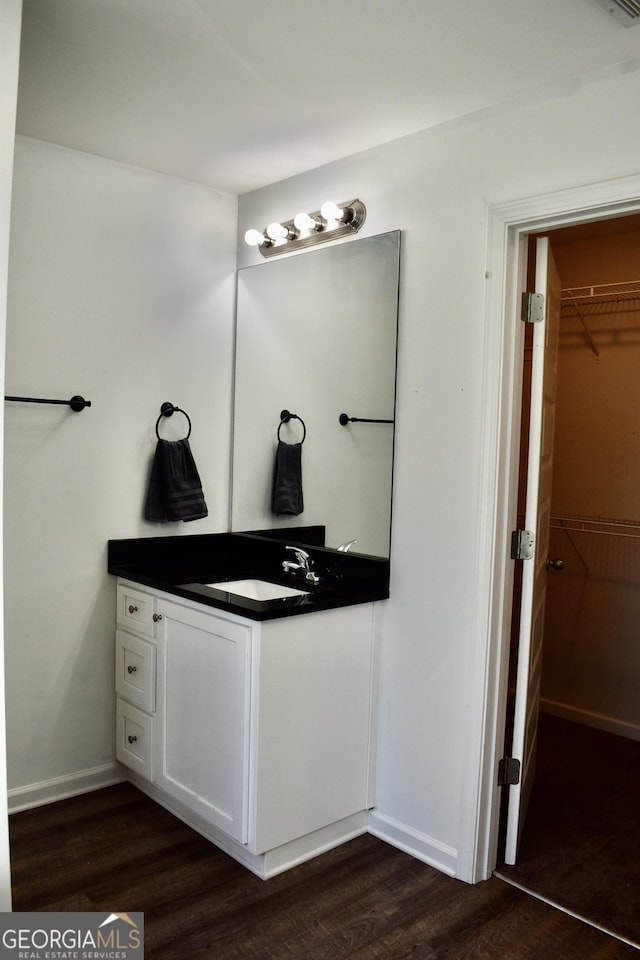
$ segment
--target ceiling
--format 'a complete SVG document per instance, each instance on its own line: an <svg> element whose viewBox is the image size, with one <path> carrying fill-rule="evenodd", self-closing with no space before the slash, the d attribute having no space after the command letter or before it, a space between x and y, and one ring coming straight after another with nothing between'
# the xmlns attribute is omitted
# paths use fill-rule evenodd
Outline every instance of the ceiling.
<svg viewBox="0 0 640 960"><path fill-rule="evenodd" d="M624 27L595 0L421 0L24 0L18 115L18 133L241 194L361 150L449 120L526 97L542 88L625 62L625 69L640 68L640 29Z"/></svg>

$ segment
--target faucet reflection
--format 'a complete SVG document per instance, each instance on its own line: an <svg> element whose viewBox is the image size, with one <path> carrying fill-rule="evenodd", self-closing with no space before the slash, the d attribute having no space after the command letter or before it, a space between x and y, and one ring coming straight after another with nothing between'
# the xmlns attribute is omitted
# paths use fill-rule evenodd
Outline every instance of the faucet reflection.
<svg viewBox="0 0 640 960"><path fill-rule="evenodd" d="M353 539L342 544L336 549L340 552L348 552L352 546L354 546L358 541L357 539Z"/></svg>

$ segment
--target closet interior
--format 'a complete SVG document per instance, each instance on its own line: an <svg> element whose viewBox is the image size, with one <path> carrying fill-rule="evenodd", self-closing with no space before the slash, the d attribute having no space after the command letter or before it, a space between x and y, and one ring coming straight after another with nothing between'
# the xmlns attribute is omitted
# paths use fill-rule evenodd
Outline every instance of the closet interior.
<svg viewBox="0 0 640 960"><path fill-rule="evenodd" d="M640 648L637 643L637 625L640 620L640 375L640 218L633 216L552 232L551 243L562 284L557 415L555 429L553 493L542 685L541 710L640 740Z"/></svg>

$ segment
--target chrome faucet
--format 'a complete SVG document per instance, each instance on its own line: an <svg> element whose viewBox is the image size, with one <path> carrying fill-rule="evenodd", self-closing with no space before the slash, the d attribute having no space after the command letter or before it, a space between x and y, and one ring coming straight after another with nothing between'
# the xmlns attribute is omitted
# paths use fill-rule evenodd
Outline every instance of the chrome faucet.
<svg viewBox="0 0 640 960"><path fill-rule="evenodd" d="M304 550L298 547L290 546L286 546L286 550L294 551L296 561L285 559L282 563L282 567L283 571L291 574L302 573L306 581L310 583L316 584L320 582L320 577L311 570L313 563L309 554Z"/></svg>

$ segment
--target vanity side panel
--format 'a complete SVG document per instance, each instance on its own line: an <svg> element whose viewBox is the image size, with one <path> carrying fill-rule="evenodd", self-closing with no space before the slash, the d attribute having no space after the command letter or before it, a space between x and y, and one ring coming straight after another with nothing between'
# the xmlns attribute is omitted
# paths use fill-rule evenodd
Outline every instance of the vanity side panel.
<svg viewBox="0 0 640 960"><path fill-rule="evenodd" d="M250 845L254 853L263 853L368 807L369 749L372 685L372 603L262 624L258 655L254 664L258 682L253 684L254 704L253 804Z"/></svg>

